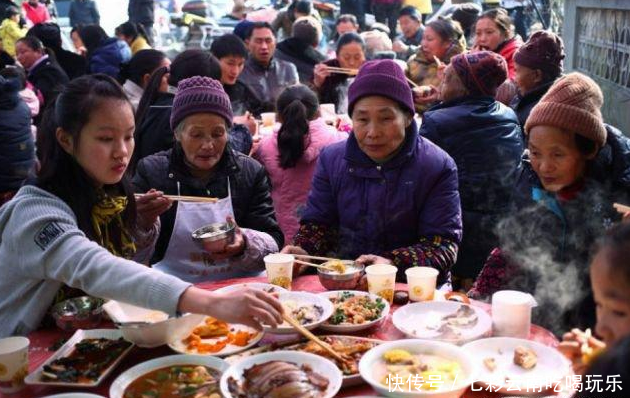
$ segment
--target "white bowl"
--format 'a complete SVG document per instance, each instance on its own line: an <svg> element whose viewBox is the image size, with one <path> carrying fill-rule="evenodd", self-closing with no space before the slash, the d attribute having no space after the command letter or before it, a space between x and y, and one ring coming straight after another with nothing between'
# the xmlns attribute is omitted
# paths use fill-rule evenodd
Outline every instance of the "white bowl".
<svg viewBox="0 0 630 398"><path fill-rule="evenodd" d="M294 363L299 366L305 364L310 366L314 372L326 377L329 381L328 386L322 398L333 398L341 388L342 382L342 374L335 364L328 360L319 356L309 353L290 351L275 351L246 357L231 366L223 374L220 382L221 392L224 398L232 398L228 386L228 380L231 376L241 384L244 371L255 365L273 361L282 361Z"/></svg>
<svg viewBox="0 0 630 398"><path fill-rule="evenodd" d="M151 348L170 343L188 336L192 331L205 317L204 315L194 314L185 314L180 317L170 319L166 313L159 311L147 309L120 302L111 300L102 306L103 308L114 322L124 323L131 322L148 322L147 324L123 326L118 326L122 333L123 337L141 347Z"/></svg>
<svg viewBox="0 0 630 398"><path fill-rule="evenodd" d="M459 398L470 386L476 380L477 370L477 364L463 348L447 343L415 339L408 339L383 343L367 352L362 358L359 364L359 371L364 380L368 383L381 395L398 398ZM457 382L449 390L433 391L389 391L388 387L382 384L373 375L376 364L381 361L384 353L393 349L402 349L414 354L438 355L452 361L457 361L465 374L460 378L458 374Z"/></svg>
<svg viewBox="0 0 630 398"><path fill-rule="evenodd" d="M257 290L261 290L266 292L273 293L287 292L287 290L283 287L267 283L257 282L251 282L247 283L242 283L231 285L226 286L215 290L215 292L222 293L229 293L246 288Z"/></svg>
<svg viewBox="0 0 630 398"><path fill-rule="evenodd" d="M492 320L489 314L484 310L471 305L453 301L429 301L425 302L419 302L405 305L394 312L392 319L394 326L408 337L412 338L442 341L460 345L483 337L491 333L492 325ZM456 312L463 305L470 306L477 316L477 323L473 327L467 328L456 328L460 335L456 338L449 338L444 336L440 336L440 333L432 327L439 323L442 317Z"/></svg>
<svg viewBox="0 0 630 398"><path fill-rule="evenodd" d="M200 365L209 367L223 373L228 368L228 364L224 361L218 358L209 356L185 355L172 355L158 358L141 363L129 369L116 378L110 387L109 394L110 398L123 398L126 388L134 381L141 376L158 369L175 365Z"/></svg>
<svg viewBox="0 0 630 398"><path fill-rule="evenodd" d="M327 321L321 324L321 329L338 333L352 333L367 329L382 321L389 314L390 308L389 304L387 300L381 299L385 306L382 311L380 317L372 321L367 321L361 324L343 324L335 325L331 324ZM329 300L336 297L345 292L349 292L357 296L368 296L372 301L376 301L380 297L374 294L362 291L340 290L338 291L332 291L320 293L319 295ZM333 305L333 315L334 313L334 303Z"/></svg>
<svg viewBox="0 0 630 398"><path fill-rule="evenodd" d="M474 359L479 369L479 373L475 383L483 387L493 385L493 390L507 395L539 395L538 387L545 391L548 384L553 390L559 381L559 388L564 386L565 377L571 374L571 366L569 362L558 350L533 341L515 338L503 337L496 337L492 338L482 339L467 344L463 347ZM537 353L538 361L534 368L527 370L514 364L513 359L514 350L518 345L531 349ZM483 364L484 358L495 358L496 369L492 372ZM505 379L509 378L510 382L506 384ZM528 386L537 388L528 390Z"/></svg>
<svg viewBox="0 0 630 398"><path fill-rule="evenodd" d="M303 292L290 292L288 291L279 293L278 298L281 302L292 301L298 304L315 305L322 307L323 311L318 321L303 325L306 329L311 330L317 327L327 320L333 314L333 305L328 299L313 293ZM286 322L275 328L265 325L263 325L265 332L276 334L293 334L300 333L291 326Z"/></svg>

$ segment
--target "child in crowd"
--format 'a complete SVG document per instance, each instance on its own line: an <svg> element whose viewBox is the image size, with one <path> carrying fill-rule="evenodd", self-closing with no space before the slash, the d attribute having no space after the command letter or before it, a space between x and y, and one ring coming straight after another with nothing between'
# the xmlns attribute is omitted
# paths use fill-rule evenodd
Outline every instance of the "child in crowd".
<svg viewBox="0 0 630 398"><path fill-rule="evenodd" d="M135 127L132 107L119 84L105 74L79 77L69 83L59 95L54 106L47 109L41 127L42 167L36 179L19 190L13 199L0 208L0 274L0 291L7 292L0 299L0 337L30 333L40 325L52 305L65 298L86 294L128 302L139 306L160 310L174 315L178 312L204 313L228 321L260 327L260 322L275 324L281 323L281 303L269 294L248 289L226 295L198 289L177 278L154 270L130 260L146 258L151 252L159 232L156 209L171 204L159 192L151 191L136 200L127 177L127 166L134 148L133 132Z"/></svg>
<svg viewBox="0 0 630 398"><path fill-rule="evenodd" d="M27 31L26 28L21 28L19 24L20 20L20 12L16 7L10 6L5 11L7 18L3 20L0 26L0 37L2 40L2 47L7 53L13 57L16 57L15 43L21 38L25 36Z"/></svg>

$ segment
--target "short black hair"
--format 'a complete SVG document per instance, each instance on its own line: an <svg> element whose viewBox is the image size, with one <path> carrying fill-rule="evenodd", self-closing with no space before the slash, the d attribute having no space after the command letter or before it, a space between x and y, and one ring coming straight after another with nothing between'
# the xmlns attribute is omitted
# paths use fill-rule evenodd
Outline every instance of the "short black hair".
<svg viewBox="0 0 630 398"><path fill-rule="evenodd" d="M248 56L248 52L244 42L240 37L235 34L229 33L221 36L212 42L210 50L213 55L218 59L230 56L245 58Z"/></svg>
<svg viewBox="0 0 630 398"><path fill-rule="evenodd" d="M403 16L407 16L417 21L418 22L422 22L422 16L415 7L411 6L406 6L401 9L398 16L399 18Z"/></svg>
<svg viewBox="0 0 630 398"><path fill-rule="evenodd" d="M33 36L38 38L42 42L44 46L49 48L58 49L62 47L62 41L60 28L57 24L50 22L46 22L37 24L28 30L27 36Z"/></svg>
<svg viewBox="0 0 630 398"><path fill-rule="evenodd" d="M308 45L316 46L319 42L321 38L322 33L322 29L321 25L315 18L310 16L301 17L294 22L293 27L292 37L293 37Z"/></svg>
<svg viewBox="0 0 630 398"><path fill-rule="evenodd" d="M351 14L341 14L337 19L335 23L335 26L339 25L340 23L344 23L349 22L356 26L360 26L359 25L358 21L355 15Z"/></svg>
<svg viewBox="0 0 630 398"><path fill-rule="evenodd" d="M294 7L293 11L298 13L306 15L310 15L312 11L312 2L308 0L298 0L294 2Z"/></svg>
<svg viewBox="0 0 630 398"><path fill-rule="evenodd" d="M20 15L20 11L17 7L13 6L8 6L5 10L5 14L6 18L9 18L15 15Z"/></svg>
<svg viewBox="0 0 630 398"><path fill-rule="evenodd" d="M247 39L250 39L255 29L269 29L275 37L275 32L272 26L267 22L261 21L257 21L252 24L249 28L246 35Z"/></svg>
<svg viewBox="0 0 630 398"><path fill-rule="evenodd" d="M26 87L27 78L26 80L26 74L23 68L18 66L11 66L0 69L0 76L7 78L13 78L17 79L20 84L20 90L24 90Z"/></svg>
<svg viewBox="0 0 630 398"><path fill-rule="evenodd" d="M359 34L352 32L347 32L340 36L336 44L336 51L338 55L342 47L348 44L352 43L356 43L360 44L364 53L366 52L366 44L363 38Z"/></svg>

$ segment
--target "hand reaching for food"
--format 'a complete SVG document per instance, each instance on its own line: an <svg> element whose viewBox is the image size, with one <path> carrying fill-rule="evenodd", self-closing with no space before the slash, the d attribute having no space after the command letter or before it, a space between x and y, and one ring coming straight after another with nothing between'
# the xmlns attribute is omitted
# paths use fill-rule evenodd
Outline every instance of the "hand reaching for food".
<svg viewBox="0 0 630 398"><path fill-rule="evenodd" d="M573 329L569 332L564 334L563 339L558 348L572 363L576 374L581 374L585 371L587 366L599 355L605 350L606 344L600 340L592 336L590 328L583 332L578 329Z"/></svg>

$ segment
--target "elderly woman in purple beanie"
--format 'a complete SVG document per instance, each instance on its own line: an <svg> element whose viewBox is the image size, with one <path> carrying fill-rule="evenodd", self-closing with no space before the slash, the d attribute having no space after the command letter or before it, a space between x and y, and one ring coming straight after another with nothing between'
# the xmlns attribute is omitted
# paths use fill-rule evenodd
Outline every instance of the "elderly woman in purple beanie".
<svg viewBox="0 0 630 398"><path fill-rule="evenodd" d="M169 121L176 140L173 148L144 158L139 162L133 182L138 192L162 192L166 194L218 198L214 203L200 202L188 203L184 202L157 204L152 212L160 215L161 229L151 263L153 267L192 283L235 277L256 275L264 269L263 257L269 253L278 251L283 244L283 235L276 220L267 175L262 165L251 158L232 149L228 142L228 133L233 117L230 101L220 82L208 77L196 76L180 81ZM234 241L217 252L206 252L190 237L193 231L206 225L225 221L232 218L237 224Z"/></svg>
<svg viewBox="0 0 630 398"><path fill-rule="evenodd" d="M398 278L404 278L405 269L415 266L429 266L439 270L438 286L449 280L451 267L455 261L462 233L460 204L455 163L450 156L434 144L418 135L418 127L413 119L414 105L411 91L401 68L393 60L381 60L364 63L349 90L349 114L352 118L354 128L348 140L330 145L321 152L313 179L311 192L292 246L285 247L285 252L333 256L339 258L357 258L358 262L368 263L389 261L399 269Z"/></svg>

